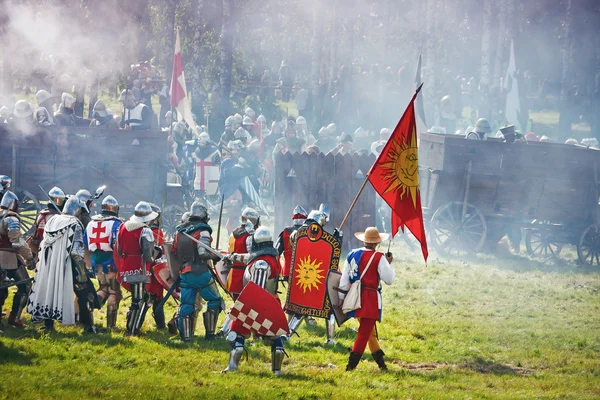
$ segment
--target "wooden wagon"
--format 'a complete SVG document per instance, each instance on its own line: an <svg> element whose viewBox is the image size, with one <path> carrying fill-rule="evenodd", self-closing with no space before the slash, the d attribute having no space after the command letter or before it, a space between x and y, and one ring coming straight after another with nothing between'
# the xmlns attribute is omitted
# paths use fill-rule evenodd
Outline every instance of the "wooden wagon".
<svg viewBox="0 0 600 400"><path fill-rule="evenodd" d="M37 215L47 198L45 193L54 186L58 186L68 194L73 194L83 188L93 191L102 184L107 186L105 193L112 195L118 200L121 210L120 216L126 217L131 214L135 205L141 200L150 201L164 206L167 201L177 201L177 196L167 196L166 173L167 133L152 131L138 131L110 130L87 128L60 128L56 127L40 128L27 134L9 129L8 125L0 124L0 152L4 155L0 160L0 174L11 175L13 188L22 203L20 208L24 230L30 231ZM98 203L95 210L99 211Z"/></svg>
<svg viewBox="0 0 600 400"><path fill-rule="evenodd" d="M484 250L486 244L494 244L507 233L525 228L525 245L532 256L557 257L565 243L576 245L580 261L592 265L600 265L600 237L598 227L598 167L600 163L600 151L580 146L547 143L511 144L491 140L483 141L466 140L459 136L422 133L420 137L419 155L422 203L429 218L429 231L432 244L440 253L457 255Z"/></svg>

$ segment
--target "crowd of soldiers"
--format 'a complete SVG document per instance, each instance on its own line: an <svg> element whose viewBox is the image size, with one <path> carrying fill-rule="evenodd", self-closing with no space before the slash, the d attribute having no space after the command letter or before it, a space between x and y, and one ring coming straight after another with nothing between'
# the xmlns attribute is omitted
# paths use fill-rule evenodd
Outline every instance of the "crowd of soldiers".
<svg viewBox="0 0 600 400"><path fill-rule="evenodd" d="M271 230L261 225L260 216L256 210L246 207L241 214L240 223L231 232L228 252L219 252L212 247L212 230L207 208L197 200L182 217L172 242L166 242L161 229L161 209L156 204L139 201L128 221L119 217L119 203L112 195L102 198L100 214L91 215L95 200L103 196L104 186L93 194L84 188L73 195L67 195L56 186L47 193L49 200L45 209L38 215L31 236L25 240L21 232L18 197L10 190L11 178L1 175L2 195L0 202L0 309L8 296L8 287L17 287L7 325L23 329L22 312L26 309L33 323L43 323L42 331L52 331L56 320L65 325L79 323L87 334L98 334L93 314L106 305L106 331L116 331L119 306L123 298L122 288L132 293L126 320L125 335L140 335L147 311L151 308L157 329L168 329L173 334L178 333L182 341L189 342L195 332L198 315L205 301L207 309L202 315L206 341L224 336L231 345L228 365L223 372L236 370L243 354L245 341L258 328L239 317L233 318L228 314L221 328L217 330L217 322L221 313L227 309L218 286L235 301L240 297L249 282L253 282L277 301L279 312L283 313L278 295L278 284L290 281L296 230L309 225L311 230L324 228L329 219L329 209L324 205L308 213L299 205L292 216L292 224L281 232L275 244ZM260 336L271 348L273 373L280 375L285 352L284 341L289 340L303 320L315 321L305 315L290 312L286 329ZM347 370L355 369L368 340L371 348L374 322L363 336L362 351L351 353ZM179 299L180 303L175 315L166 324L164 306L169 295ZM330 311L326 319L328 344L334 343L334 312ZM346 287L350 286L359 258L352 265L350 257L345 264ZM381 369L387 369L378 343L372 355ZM393 279L393 271L386 262L379 261L387 271L384 280L389 284ZM216 267L217 262L227 271L227 278L220 281L216 276L222 271ZM332 237L341 244L342 232L334 228ZM30 279L27 269L35 271L34 277ZM92 277L98 281L98 288L93 284ZM391 263L391 253L385 257Z"/></svg>

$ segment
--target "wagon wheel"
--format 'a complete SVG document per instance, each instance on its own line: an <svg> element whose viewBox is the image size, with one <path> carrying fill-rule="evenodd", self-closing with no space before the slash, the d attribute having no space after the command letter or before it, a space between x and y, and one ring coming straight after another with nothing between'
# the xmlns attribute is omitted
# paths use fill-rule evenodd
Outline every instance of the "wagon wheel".
<svg viewBox="0 0 600 400"><path fill-rule="evenodd" d="M446 255L459 256L480 251L485 242L487 230L486 222L484 217L476 207L467 203L464 215L463 213L463 202L452 202L446 204L438 209L434 214L431 220L430 227L430 233L433 245L439 253Z"/></svg>
<svg viewBox="0 0 600 400"><path fill-rule="evenodd" d="M563 244L558 242L552 235L541 229L535 228L527 231L525 239L525 242L528 254L533 257L545 259L558 259L563 248Z"/></svg>
<svg viewBox="0 0 600 400"><path fill-rule="evenodd" d="M21 218L21 230L24 236L28 236L32 234L34 225L38 215L41 210L41 207L39 202L35 196L29 192L18 188L15 188L14 192L19 199L19 207L18 211Z"/></svg>
<svg viewBox="0 0 600 400"><path fill-rule="evenodd" d="M165 240L169 241L173 239L176 231L176 227L180 224L182 215L185 213L185 209L178 205L169 205L164 208L162 215L162 226L165 238Z"/></svg>
<svg viewBox="0 0 600 400"><path fill-rule="evenodd" d="M600 266L600 231L597 225L589 225L583 232L578 243L577 250L579 260L584 263L591 266Z"/></svg>

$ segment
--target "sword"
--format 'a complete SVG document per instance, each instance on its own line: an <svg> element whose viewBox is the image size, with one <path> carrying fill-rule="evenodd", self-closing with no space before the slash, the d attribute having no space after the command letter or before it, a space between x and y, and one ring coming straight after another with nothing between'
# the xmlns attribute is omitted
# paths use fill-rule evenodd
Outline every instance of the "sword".
<svg viewBox="0 0 600 400"><path fill-rule="evenodd" d="M221 225L222 221L222 217L224 202L224 195L222 195L222 197L219 215L217 232L216 239L216 249L217 251L219 247L220 237Z"/></svg>
<svg viewBox="0 0 600 400"><path fill-rule="evenodd" d="M202 247L210 253L216 256L221 260L225 259L225 256L218 251L211 247L205 244L199 240L188 234L186 232L180 231L180 233L184 235Z"/></svg>
<svg viewBox="0 0 600 400"><path fill-rule="evenodd" d="M165 303L175 290L180 280L181 279L178 275L173 284L169 289L166 294L163 298L157 305L155 312L156 314L156 310L160 311L164 308Z"/></svg>

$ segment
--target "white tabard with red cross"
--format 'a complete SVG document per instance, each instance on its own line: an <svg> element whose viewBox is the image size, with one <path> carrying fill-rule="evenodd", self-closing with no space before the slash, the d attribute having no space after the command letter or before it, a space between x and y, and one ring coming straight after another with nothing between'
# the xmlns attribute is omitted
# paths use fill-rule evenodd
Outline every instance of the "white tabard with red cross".
<svg viewBox="0 0 600 400"><path fill-rule="evenodd" d="M203 190L209 195L213 195L217 193L219 176L219 166L211 161L214 159L215 154L219 153L216 151L201 161L196 158L195 169L194 190Z"/></svg>
<svg viewBox="0 0 600 400"><path fill-rule="evenodd" d="M99 250L108 252L112 252L111 233L115 222L114 218L109 220L92 220L88 225L86 229L87 242L89 251L93 252Z"/></svg>

